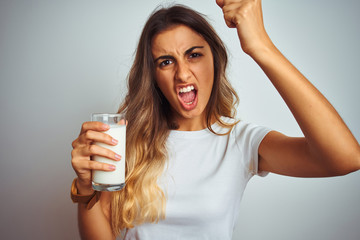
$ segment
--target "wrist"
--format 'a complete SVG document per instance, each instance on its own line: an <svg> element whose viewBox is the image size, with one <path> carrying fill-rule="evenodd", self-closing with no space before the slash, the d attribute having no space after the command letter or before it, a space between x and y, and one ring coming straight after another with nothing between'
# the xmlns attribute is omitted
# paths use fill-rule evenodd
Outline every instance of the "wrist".
<svg viewBox="0 0 360 240"><path fill-rule="evenodd" d="M71 198L74 203L85 204L87 209L89 210L98 202L100 198L101 192L92 190L92 192L91 194L85 193L79 193L77 186L78 179L76 178L75 177L71 186Z"/></svg>
<svg viewBox="0 0 360 240"><path fill-rule="evenodd" d="M272 54L278 51L278 50L271 40L267 41L269 42L261 43L262 44L253 45L250 49L249 47L245 53L255 60L260 59L267 56L267 55Z"/></svg>
<svg viewBox="0 0 360 240"><path fill-rule="evenodd" d="M263 46L256 49L255 49L249 53L248 54L252 59L262 67L262 65L270 61L271 62L275 60L273 59L277 59L277 57L281 55L280 51L277 49L275 45L271 42L271 43L264 45Z"/></svg>
<svg viewBox="0 0 360 240"><path fill-rule="evenodd" d="M94 193L94 188L93 190L91 182L82 180L78 178L76 180L76 186L78 194L85 195L90 195Z"/></svg>

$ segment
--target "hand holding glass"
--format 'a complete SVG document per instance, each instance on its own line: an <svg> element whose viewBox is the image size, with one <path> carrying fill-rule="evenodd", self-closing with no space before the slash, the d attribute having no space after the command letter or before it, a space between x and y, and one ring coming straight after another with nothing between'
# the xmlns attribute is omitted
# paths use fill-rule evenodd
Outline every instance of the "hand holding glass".
<svg viewBox="0 0 360 240"><path fill-rule="evenodd" d="M92 114L91 121L97 121L102 122L109 125L110 129L104 132L112 137L118 141L118 145L112 146L104 143L96 142L95 144L101 147L109 149L121 156L121 160L117 161L111 160L105 157L99 156L94 156L93 159L95 161L115 165L116 169L113 171L109 172L97 170L93 170L92 175L92 186L94 190L101 191L117 191L122 189L125 185L125 168L126 136L126 122L124 114Z"/></svg>

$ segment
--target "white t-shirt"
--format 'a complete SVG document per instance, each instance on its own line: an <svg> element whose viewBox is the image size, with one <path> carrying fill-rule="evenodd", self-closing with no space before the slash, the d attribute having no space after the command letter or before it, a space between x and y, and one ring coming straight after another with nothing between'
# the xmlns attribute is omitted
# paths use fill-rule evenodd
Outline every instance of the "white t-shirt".
<svg viewBox="0 0 360 240"><path fill-rule="evenodd" d="M157 240L174 240L179 239L194 240L213 239L230 240L236 223L240 202L247 183L252 176L257 173L258 165L258 147L263 138L270 130L266 128L240 121L228 135L223 136L215 135L207 129L196 131L171 131L167 141L169 159L167 168L159 183L167 196L166 218L158 223L147 223L128 230L124 239ZM227 129L222 128L217 124L213 124L213 129L218 133L225 133ZM223 118L223 120L232 121L229 119Z"/></svg>

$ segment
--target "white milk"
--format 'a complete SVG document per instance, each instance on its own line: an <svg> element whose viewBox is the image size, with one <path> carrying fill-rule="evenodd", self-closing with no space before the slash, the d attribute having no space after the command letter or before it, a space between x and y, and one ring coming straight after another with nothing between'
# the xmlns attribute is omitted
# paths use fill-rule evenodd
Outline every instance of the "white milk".
<svg viewBox="0 0 360 240"><path fill-rule="evenodd" d="M103 132L111 136L118 141L118 145L114 146L102 143L94 143L97 145L109 149L113 151L121 156L121 160L117 161L111 160L107 158L99 156L94 156L94 160L99 162L111 164L116 166L116 170L110 172L94 170L92 175L93 179L93 182L100 184L120 184L125 182L125 149L126 141L126 125L110 125L110 130Z"/></svg>

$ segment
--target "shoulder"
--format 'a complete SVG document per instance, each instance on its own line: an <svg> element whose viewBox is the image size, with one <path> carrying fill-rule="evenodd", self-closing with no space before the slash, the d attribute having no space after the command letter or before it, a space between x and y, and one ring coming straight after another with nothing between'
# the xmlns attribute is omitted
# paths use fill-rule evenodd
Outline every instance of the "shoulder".
<svg viewBox="0 0 360 240"><path fill-rule="evenodd" d="M253 123L240 120L234 126L230 133L230 137L234 139L237 145L242 149L247 149L257 151L260 144L267 134L272 131L270 128Z"/></svg>
<svg viewBox="0 0 360 240"><path fill-rule="evenodd" d="M221 121L225 124L230 125L228 126L232 125L232 128L230 134L236 137L236 138L253 137L260 136L264 137L267 133L271 131L271 129L267 127L263 126L253 123L242 120L231 118L225 117L221 117ZM225 127L220 127L219 125L220 129L225 129Z"/></svg>

